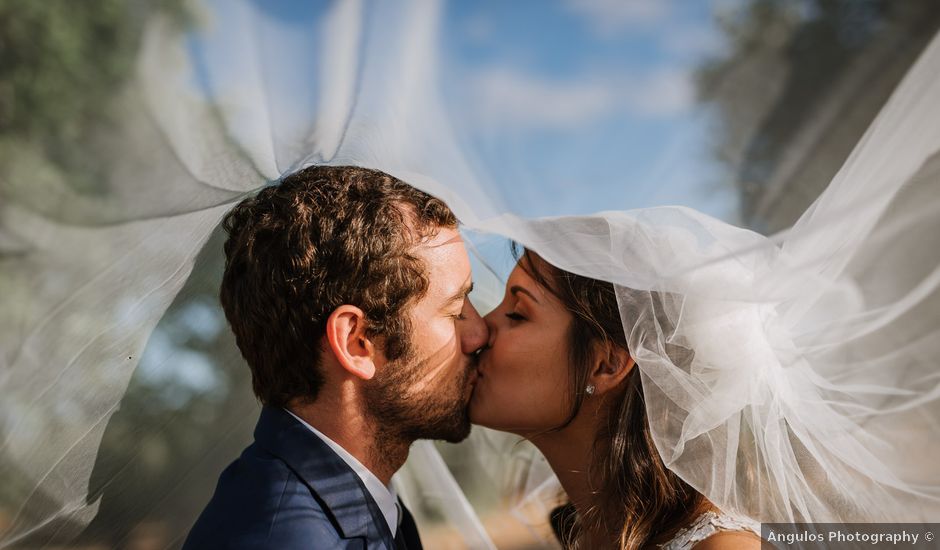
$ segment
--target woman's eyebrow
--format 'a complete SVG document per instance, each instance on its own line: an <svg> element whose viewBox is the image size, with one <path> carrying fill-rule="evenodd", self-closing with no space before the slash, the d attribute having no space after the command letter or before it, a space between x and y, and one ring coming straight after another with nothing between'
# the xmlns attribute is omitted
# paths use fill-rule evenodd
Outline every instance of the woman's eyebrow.
<svg viewBox="0 0 940 550"><path fill-rule="evenodd" d="M528 290L518 285L514 285L510 288L510 292L514 297L518 293L523 293L527 295L534 301L538 304L539 302L537 298Z"/></svg>

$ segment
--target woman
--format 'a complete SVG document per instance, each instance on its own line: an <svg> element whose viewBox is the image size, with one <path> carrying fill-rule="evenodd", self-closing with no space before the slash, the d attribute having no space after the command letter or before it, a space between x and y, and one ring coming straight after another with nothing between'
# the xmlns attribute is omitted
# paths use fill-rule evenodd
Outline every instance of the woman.
<svg viewBox="0 0 940 550"><path fill-rule="evenodd" d="M655 447L648 424L639 373L627 345L613 284L561 271L527 249L509 277L503 302L485 317L490 333L489 347L480 355L480 375L471 404L471 418L475 423L528 438L546 457L573 505L561 513L563 543L579 548L637 549L646 547L735 549L760 548L759 528L748 520L724 514L665 466Z"/></svg>

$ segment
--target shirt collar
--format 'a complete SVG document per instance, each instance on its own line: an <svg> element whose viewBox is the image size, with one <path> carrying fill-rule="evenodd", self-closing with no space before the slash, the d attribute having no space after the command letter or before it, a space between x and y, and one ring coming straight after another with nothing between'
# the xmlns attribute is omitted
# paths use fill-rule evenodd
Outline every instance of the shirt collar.
<svg viewBox="0 0 940 550"><path fill-rule="evenodd" d="M285 408L287 412L318 437L332 449L359 477L381 511L393 536L396 535L401 516L397 494L391 483L386 487L378 478L355 457L338 444L289 410Z"/></svg>

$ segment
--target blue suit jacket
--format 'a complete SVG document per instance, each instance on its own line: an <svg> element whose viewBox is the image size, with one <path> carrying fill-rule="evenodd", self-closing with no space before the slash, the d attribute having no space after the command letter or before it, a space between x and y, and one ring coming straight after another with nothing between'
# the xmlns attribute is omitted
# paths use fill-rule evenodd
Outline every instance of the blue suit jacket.
<svg viewBox="0 0 940 550"><path fill-rule="evenodd" d="M413 519L405 507L401 506L403 514L397 542L393 537L384 516L356 473L318 437L284 410L278 408L264 407L254 433L255 440L221 475L214 495L187 537L182 550L332 549L421 550L421 544Z"/></svg>

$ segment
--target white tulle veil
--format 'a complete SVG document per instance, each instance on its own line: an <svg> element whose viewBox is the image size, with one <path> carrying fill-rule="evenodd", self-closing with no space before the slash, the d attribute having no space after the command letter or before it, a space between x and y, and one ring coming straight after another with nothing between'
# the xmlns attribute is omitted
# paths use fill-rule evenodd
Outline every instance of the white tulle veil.
<svg viewBox="0 0 940 550"><path fill-rule="evenodd" d="M159 16L147 20L133 77L111 100L116 123L94 141L107 164L106 193L77 194L56 171L35 172L28 158L15 159L4 172L0 220L0 462L7 525L0 524L2 546L66 540L82 531L98 512L101 495L121 484L121 473L144 454L149 440L132 431L114 435L142 448L109 470L98 450L146 347L154 357L151 372L160 377L160 365L180 360L152 330L182 293L195 295L198 282L188 279L206 244L218 248L217 223L239 199L303 166L356 164L381 169L447 201L484 249L489 234L514 239L563 269L615 283L627 339L641 373L651 429L665 464L720 507L762 521L940 521L940 475L932 458L940 454L940 295L940 105L940 40L931 40L823 193L791 228L765 235L679 205L533 219L507 194L499 166L486 163L451 95L441 95L443 67L436 48L443 5L432 1L396 3L348 1L316 8L308 28L265 15L259 5L248 1L199 6L196 31ZM470 547L492 547L493 543L432 443L421 442L400 477L404 497L437 507ZM550 470L511 442L506 450L478 433L475 447L494 476L527 460L523 506L555 497ZM257 410L248 393L241 392L241 418L227 420L221 432L187 435L214 440L190 464L231 460ZM178 396L212 378L197 362L167 387ZM479 268L476 299L484 310L502 293L498 279ZM211 487L215 480L182 473L176 481ZM216 304L196 301L187 319ZM193 518L203 502L179 511ZM236 350L210 352L237 361ZM182 324L195 332L226 329ZM144 511L160 506L159 501L139 504ZM208 382L234 385L223 376Z"/></svg>

